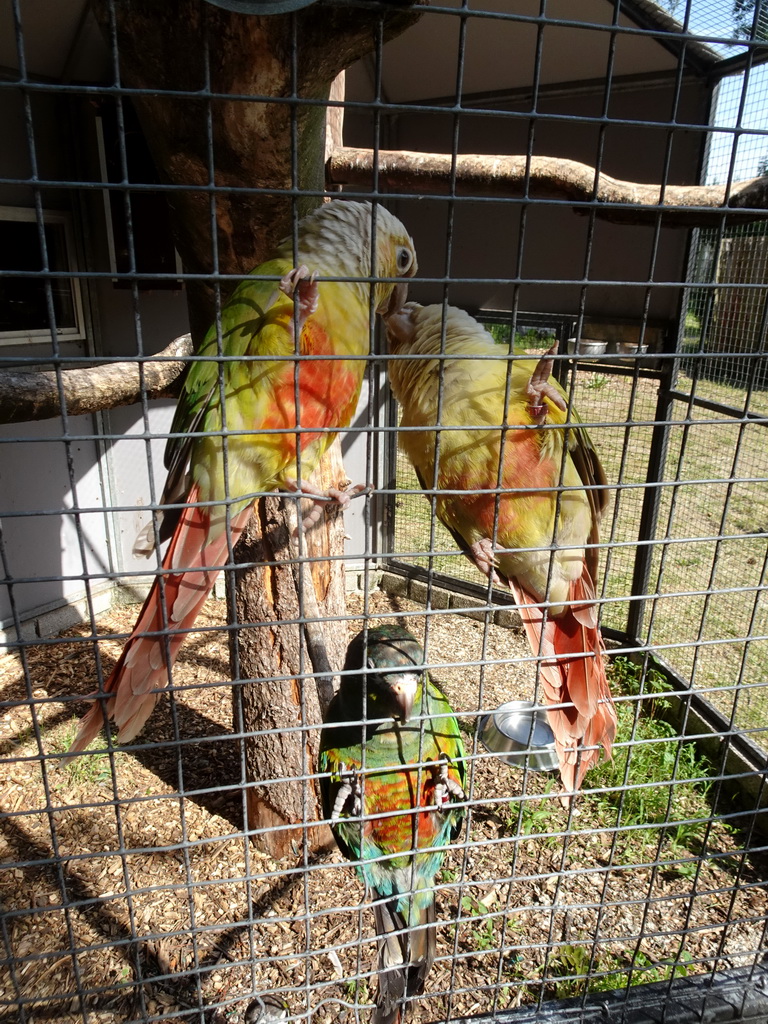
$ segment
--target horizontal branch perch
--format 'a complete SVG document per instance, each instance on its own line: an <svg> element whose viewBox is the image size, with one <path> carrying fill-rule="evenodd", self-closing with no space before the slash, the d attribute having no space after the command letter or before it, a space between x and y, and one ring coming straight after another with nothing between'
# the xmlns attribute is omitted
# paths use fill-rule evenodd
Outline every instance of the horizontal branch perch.
<svg viewBox="0 0 768 1024"><path fill-rule="evenodd" d="M725 186L668 185L662 190L659 185L622 181L601 173L595 185L595 168L570 159L550 157L537 157L465 154L456 156L455 165L455 192L462 195L511 197L523 195L528 180L528 195L535 199L552 198L601 204L599 216L631 223L645 223L662 208L667 215L674 215L674 224L687 225L711 222L712 214L724 209L749 211L756 217L768 215L768 176L732 184L727 196ZM328 183L366 187L371 185L376 167L380 187L393 191L426 194L445 194L450 191L454 159L448 154L435 154L407 151L378 151L375 164L373 150L342 147L334 152L327 164ZM612 204L631 204L637 208L632 210L605 209Z"/></svg>
<svg viewBox="0 0 768 1024"><path fill-rule="evenodd" d="M132 404L139 401L143 391L149 399L178 395L180 380L187 363L181 359L193 353L191 336L186 334L177 338L162 351L142 362L134 360L108 363L90 367L61 370L61 388L68 416L81 415ZM58 376L55 371L15 372L0 372L0 423L12 423L45 419L60 415L62 410Z"/></svg>
<svg viewBox="0 0 768 1024"><path fill-rule="evenodd" d="M593 167L566 158L492 155L458 155L455 162L455 190L457 194L506 197L523 195L527 184L530 198L557 198L582 203L596 202L599 216L627 223L647 223L661 211L677 226L711 223L712 216L725 211L755 218L768 216L768 175L732 184L727 193L724 185L702 186L646 184L622 181L601 173L596 181ZM156 356L139 363L135 360L61 371L62 388L68 415L84 414L139 402L142 391L151 399L177 394L185 363L180 359L193 353L190 334L179 337ZM329 183L369 187L376 167L379 185L393 191L408 191L423 194L448 194L454 173L452 155L404 151L378 151L375 163L373 150L342 147L335 150L326 164ZM62 413L57 375L54 371L22 373L9 371L0 374L0 424L52 418Z"/></svg>

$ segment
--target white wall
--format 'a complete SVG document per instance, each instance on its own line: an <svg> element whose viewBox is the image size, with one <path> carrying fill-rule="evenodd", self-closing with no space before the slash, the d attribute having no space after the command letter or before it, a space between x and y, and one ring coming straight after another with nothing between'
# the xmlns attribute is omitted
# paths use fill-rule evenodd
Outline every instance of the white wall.
<svg viewBox="0 0 768 1024"><path fill-rule="evenodd" d="M52 632L90 615L86 594L94 598L96 610L105 607L116 575L152 569L144 559L140 563L130 554L134 538L146 516L137 509L150 502L147 441L134 438L146 430L140 405L115 410L100 417L84 416L69 419L67 428L71 443L64 441L62 418L0 427L0 516L9 575L19 583L0 588L0 631L12 636L20 619L27 634ZM156 352L189 328L183 291L140 291L135 302L129 290L116 287L108 276L80 282L86 338L57 345L59 357L134 356ZM55 97L34 98L35 154L41 176L63 180L98 179L92 111L64 105ZM48 189L42 195L43 207L70 211L77 238L78 266L97 272L110 271L103 196L99 190ZM20 96L4 90L0 94L0 127L5 141L0 153L0 176L29 178L32 168ZM34 357L29 369L49 369L54 351L50 339L0 346L0 364L7 366ZM161 433L169 428L173 402L149 402L146 431ZM5 186L0 192L0 204L33 209L34 195L30 188ZM164 440L150 441L157 492L162 486ZM70 508L90 509L79 517L80 536ZM76 148L66 133L73 129L81 133ZM109 517L103 509L127 507Z"/></svg>

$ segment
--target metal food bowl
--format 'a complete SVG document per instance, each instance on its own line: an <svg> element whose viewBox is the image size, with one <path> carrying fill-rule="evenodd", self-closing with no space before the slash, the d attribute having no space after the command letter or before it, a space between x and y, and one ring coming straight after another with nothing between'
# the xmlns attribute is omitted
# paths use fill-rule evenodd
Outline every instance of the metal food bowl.
<svg viewBox="0 0 768 1024"><path fill-rule="evenodd" d="M553 733L547 721L546 711L529 701L512 701L502 705L494 712L480 719L478 726L479 737L487 749L510 765L516 767L526 767L535 771L547 771L557 768L558 762Z"/></svg>
<svg viewBox="0 0 768 1024"><path fill-rule="evenodd" d="M588 339L580 338L576 344L576 351L580 354L596 356L604 354L607 348L607 342L599 340Z"/></svg>
<svg viewBox="0 0 768 1024"><path fill-rule="evenodd" d="M648 350L648 345L646 344L641 345L629 342L618 342L618 352L623 355L630 355L645 354Z"/></svg>

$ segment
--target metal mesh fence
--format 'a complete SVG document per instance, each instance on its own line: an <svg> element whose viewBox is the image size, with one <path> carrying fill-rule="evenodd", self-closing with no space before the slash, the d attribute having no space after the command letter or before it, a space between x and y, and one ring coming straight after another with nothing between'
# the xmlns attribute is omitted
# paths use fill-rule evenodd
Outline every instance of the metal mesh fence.
<svg viewBox="0 0 768 1024"><path fill-rule="evenodd" d="M290 70L284 92L216 91L222 65L250 61L238 48L246 14L178 0L177 32L190 25L203 58L137 81L129 71L137 49L154 52L155 34L126 33L124 15L151 19L151 5L63 2L45 18L31 0L2 0L0 28L0 271L0 512L1 896L0 1021L108 1022L174 1020L207 1022L408 1020L747 1020L765 1016L765 823L768 511L765 220L702 198L693 203L595 195L597 172L634 185L734 184L766 170L765 2L592 2L579 5L521 0L433 5L399 35L388 30L395 5L334 0L268 14L286 28L275 63ZM170 564L134 558L132 540L161 507L205 503L198 490L164 499L162 453L167 438L218 432L196 420L174 429L166 387L149 386L155 354L188 328L186 297L207 286L217 315L243 274L229 258L269 206L298 243L303 206L338 193L394 211L413 236L420 264L409 297L439 306L444 356L446 306L468 307L488 329L506 366L533 365L555 338L554 372L567 399L568 437L584 424L605 470L611 500L602 518L596 591L618 724L612 756L587 772L576 800L562 801L558 773L500 759L480 738L488 717L511 700L546 706L546 652L527 643L511 594L474 567L439 520L435 480L420 480L396 442L404 432L387 384L392 373L370 288L401 280L369 259L360 273L322 273L320 286L363 278L368 335L356 361L366 366L362 401L340 431L347 475L367 487L322 549L307 547L324 521L291 539L265 484L257 538L236 551L238 410L231 403L219 429L229 509L220 561L225 577L191 624L172 618ZM396 867L411 889L435 894L436 955L424 982L389 1018L379 1008L375 903L328 832L340 819L316 795L330 775L317 762L325 676L340 673L344 645L362 629L402 624L422 642L429 671L454 709L465 751L464 800L451 793L413 820L465 811L461 834L438 839L440 869L421 876L412 835ZM131 634L151 576L162 576L160 627L161 698L144 729L128 744L103 731L83 756L65 758L89 696L101 693ZM302 77L318 55L301 47L324 18L364 18L364 55L348 69L341 152L370 148L371 177L319 181L304 173L321 134L304 127L326 104ZM139 403L81 410L64 377L93 364L139 368ZM288 156L283 184L227 179L229 151L237 149L236 106L252 132L273 118L262 146ZM169 153L151 113L158 96L202 112L202 165L181 146ZM466 175L460 155L521 155L518 186ZM388 176L388 151L446 155L446 171ZM213 394L225 395L231 326L225 311L212 335ZM416 711L418 779L440 779L428 752L429 716ZM203 237L211 253L193 270L175 252ZM366 828L397 810L386 798L361 814ZM298 350L285 356L300 394L300 365L323 366ZM231 219L231 197L254 204L247 226ZM569 494L562 454L553 499L561 509ZM23 375L50 370L51 398L38 377L30 400ZM589 189L579 192L569 160L588 166ZM361 767L362 801L376 793L376 777ZM318 629L327 638L330 668L317 662ZM536 547L548 558L558 546L545 531ZM392 853L361 858L386 873ZM284 268L261 273L275 292ZM417 926L404 946L411 956L420 944ZM355 727L370 735L370 704ZM481 373L477 365L465 372L468 393ZM467 492L498 489L497 477ZM243 361L266 365L265 349Z"/></svg>

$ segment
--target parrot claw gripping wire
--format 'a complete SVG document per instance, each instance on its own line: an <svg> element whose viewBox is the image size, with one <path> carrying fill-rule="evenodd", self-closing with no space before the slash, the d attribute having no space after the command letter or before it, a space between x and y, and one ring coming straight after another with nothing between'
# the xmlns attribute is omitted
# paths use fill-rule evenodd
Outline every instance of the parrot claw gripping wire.
<svg viewBox="0 0 768 1024"><path fill-rule="evenodd" d="M305 497L312 499L313 505L301 522L302 529L306 531L318 523L327 504L335 503L343 510L347 508L352 499L369 492L371 488L367 485L361 484L354 485L344 490L330 487L323 494L319 494L310 486L306 484L299 485L296 481L286 481L286 486L291 490ZM294 536L299 531L295 530Z"/></svg>
<svg viewBox="0 0 768 1024"><path fill-rule="evenodd" d="M495 557L492 542L489 538L484 538L473 543L470 547L470 557L480 571L495 584L501 585L502 582L495 570Z"/></svg>
<svg viewBox="0 0 768 1024"><path fill-rule="evenodd" d="M339 774L341 781L333 806L331 816L331 822L339 821L344 813L345 804L350 800L350 806L347 816L358 817L362 814L362 794L358 776L353 772L347 771L346 766L343 762L340 766Z"/></svg>
<svg viewBox="0 0 768 1024"><path fill-rule="evenodd" d="M543 401L545 397L550 399L557 407L564 411L568 408L563 397L554 385L550 384L548 379L552 374L554 363L552 356L556 354L559 343L555 342L545 355L541 357L526 387L527 395L529 399L529 410L532 418L540 424L546 420L547 408Z"/></svg>
<svg viewBox="0 0 768 1024"><path fill-rule="evenodd" d="M438 809L443 810L450 804L452 799L461 802L466 801L467 797L461 785L451 778L448 773L448 769L451 762L447 754L443 754L440 764L432 767L435 778L435 786L434 797Z"/></svg>
<svg viewBox="0 0 768 1024"><path fill-rule="evenodd" d="M301 265L289 271L280 281L279 286L280 290L293 300L297 307L299 331L303 327L305 320L316 312L318 305L318 287L316 282L317 272L310 273L306 265Z"/></svg>

